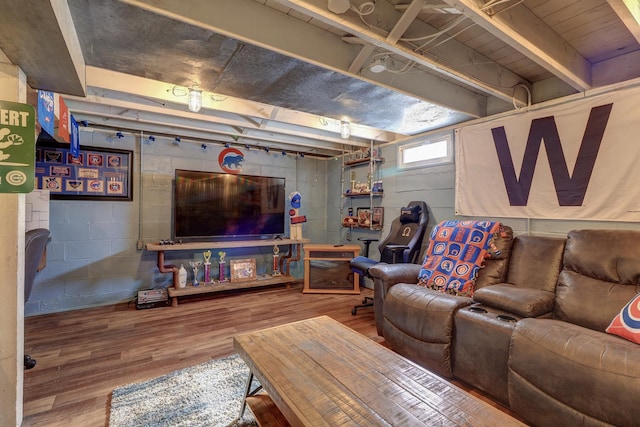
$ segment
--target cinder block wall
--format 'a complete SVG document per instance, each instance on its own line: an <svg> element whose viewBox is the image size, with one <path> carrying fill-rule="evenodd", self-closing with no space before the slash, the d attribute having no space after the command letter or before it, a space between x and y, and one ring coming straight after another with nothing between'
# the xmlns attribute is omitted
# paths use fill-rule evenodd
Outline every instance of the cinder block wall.
<svg viewBox="0 0 640 427"><path fill-rule="evenodd" d="M81 145L134 150L134 163L133 202L51 200L50 205L49 226L52 236L47 252L47 267L38 274L34 288L25 310L26 316L132 301L139 290L169 286L172 275L158 273L156 253L138 249L146 244L171 237L172 194L175 169L220 171L217 158L224 146L209 144L204 153L200 143L182 141L177 147L171 139L157 137L152 143L145 135L125 133L123 138L116 138L115 133L81 130ZM303 227L303 237L324 242L326 226L326 161L252 149L241 149L245 155L242 174L286 177L286 195L298 190L303 197L300 213L308 216L309 220ZM227 260L237 257L252 257L257 259L258 273L267 272L272 260L272 248L228 250ZM188 266L188 260L196 258L202 259L202 253L167 252L166 263ZM298 278L303 278L303 261L292 265L292 274Z"/></svg>

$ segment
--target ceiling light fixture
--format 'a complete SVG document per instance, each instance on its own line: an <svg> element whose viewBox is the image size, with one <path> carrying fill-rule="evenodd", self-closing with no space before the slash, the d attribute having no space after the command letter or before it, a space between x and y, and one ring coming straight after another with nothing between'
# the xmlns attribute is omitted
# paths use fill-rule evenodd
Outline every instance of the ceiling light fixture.
<svg viewBox="0 0 640 427"><path fill-rule="evenodd" d="M198 90L191 89L189 90L188 99L188 106L189 110L193 112L199 112L202 106L202 91Z"/></svg>
<svg viewBox="0 0 640 427"><path fill-rule="evenodd" d="M387 69L385 62L385 58L376 58L372 63L369 68L371 72L376 73L380 73L386 71Z"/></svg>
<svg viewBox="0 0 640 427"><path fill-rule="evenodd" d="M351 132L351 127L350 122L346 121L341 121L340 126L340 134L341 138L346 139L350 138Z"/></svg>
<svg viewBox="0 0 640 427"><path fill-rule="evenodd" d="M328 10L336 14L343 14L347 12L350 8L351 7L350 0L328 0Z"/></svg>

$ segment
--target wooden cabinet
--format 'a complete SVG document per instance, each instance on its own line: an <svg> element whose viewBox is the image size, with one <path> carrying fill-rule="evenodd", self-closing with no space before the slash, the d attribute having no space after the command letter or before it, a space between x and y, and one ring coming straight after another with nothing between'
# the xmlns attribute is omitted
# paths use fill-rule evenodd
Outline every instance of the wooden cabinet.
<svg viewBox="0 0 640 427"><path fill-rule="evenodd" d="M352 259L359 255L360 249L359 245L338 245L316 244L305 245L305 277L303 293L326 293L359 294L359 275L351 271L349 263Z"/></svg>

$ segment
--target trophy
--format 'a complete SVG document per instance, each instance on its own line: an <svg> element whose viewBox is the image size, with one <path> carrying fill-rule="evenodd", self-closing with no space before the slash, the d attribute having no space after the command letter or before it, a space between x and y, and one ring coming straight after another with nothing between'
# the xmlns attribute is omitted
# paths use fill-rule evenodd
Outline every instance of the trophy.
<svg viewBox="0 0 640 427"><path fill-rule="evenodd" d="M194 288L195 287L199 286L198 277L198 270L200 266L203 263L200 261L189 261L194 273L193 284Z"/></svg>
<svg viewBox="0 0 640 427"><path fill-rule="evenodd" d="M211 277L211 265L210 260L211 256L211 252L212 251L208 250L204 252L203 251L204 263L204 280L205 284L212 282Z"/></svg>
<svg viewBox="0 0 640 427"><path fill-rule="evenodd" d="M221 251L217 254L220 256L219 267L219 281L222 282L226 282L225 271L225 260L226 253L222 251Z"/></svg>
<svg viewBox="0 0 640 427"><path fill-rule="evenodd" d="M273 250L273 260L272 271L273 269L272 275L274 276L278 276L282 274L279 270L279 250L280 252L278 245L274 245Z"/></svg>

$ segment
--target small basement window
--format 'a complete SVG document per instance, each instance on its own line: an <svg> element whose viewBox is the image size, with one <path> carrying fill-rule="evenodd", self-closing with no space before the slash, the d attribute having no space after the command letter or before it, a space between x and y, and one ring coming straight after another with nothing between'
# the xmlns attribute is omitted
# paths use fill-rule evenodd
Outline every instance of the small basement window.
<svg viewBox="0 0 640 427"><path fill-rule="evenodd" d="M425 139L415 142L405 144L398 147L398 168L405 169L430 166L447 163L451 163L453 159L453 151L452 136L450 132L445 134L439 134L430 136Z"/></svg>

